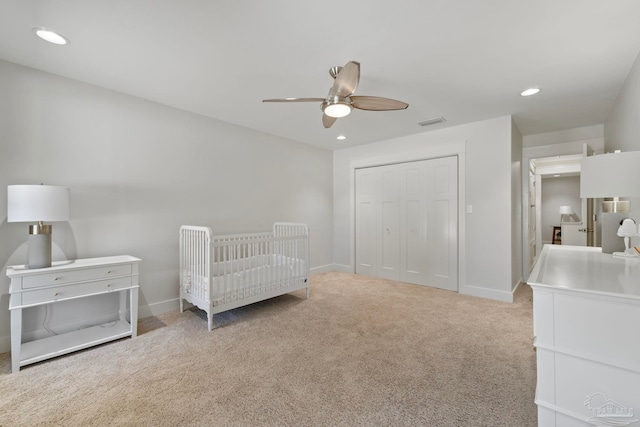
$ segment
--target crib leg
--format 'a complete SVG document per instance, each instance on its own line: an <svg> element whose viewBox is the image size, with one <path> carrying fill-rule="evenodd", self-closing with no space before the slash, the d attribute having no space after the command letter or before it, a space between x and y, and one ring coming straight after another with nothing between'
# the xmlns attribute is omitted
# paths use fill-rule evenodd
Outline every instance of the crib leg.
<svg viewBox="0 0 640 427"><path fill-rule="evenodd" d="M306 299L309 299L310 293L310 289L309 284L307 284L306 291Z"/></svg>
<svg viewBox="0 0 640 427"><path fill-rule="evenodd" d="M209 312L208 314L207 312L208 322L208 331L211 332L213 327L213 315Z"/></svg>
<svg viewBox="0 0 640 427"><path fill-rule="evenodd" d="M184 306L183 299L181 298L179 298L180 312L181 314L184 310Z"/></svg>

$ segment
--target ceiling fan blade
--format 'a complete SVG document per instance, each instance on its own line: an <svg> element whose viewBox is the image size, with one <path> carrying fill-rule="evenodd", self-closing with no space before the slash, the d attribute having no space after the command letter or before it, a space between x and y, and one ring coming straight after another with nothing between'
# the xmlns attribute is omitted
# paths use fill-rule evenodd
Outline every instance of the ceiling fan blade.
<svg viewBox="0 0 640 427"><path fill-rule="evenodd" d="M408 104L403 102L387 98L371 96L350 96L352 103L352 107L363 110L377 111L400 110L408 108Z"/></svg>
<svg viewBox="0 0 640 427"><path fill-rule="evenodd" d="M326 99L322 98L283 98L281 99L266 99L262 101L264 102L322 102Z"/></svg>
<svg viewBox="0 0 640 427"><path fill-rule="evenodd" d="M329 115L323 114L322 121L324 128L329 128L334 124L337 119L338 118L327 116Z"/></svg>
<svg viewBox="0 0 640 427"><path fill-rule="evenodd" d="M344 97L348 96L355 92L359 82L360 72L360 63L355 61L350 61L342 68L336 77L332 89L332 93L337 96Z"/></svg>

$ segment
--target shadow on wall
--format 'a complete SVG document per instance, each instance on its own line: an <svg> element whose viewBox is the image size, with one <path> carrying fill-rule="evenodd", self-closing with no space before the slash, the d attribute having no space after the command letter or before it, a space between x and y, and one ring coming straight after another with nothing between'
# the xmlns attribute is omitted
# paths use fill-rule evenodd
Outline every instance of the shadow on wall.
<svg viewBox="0 0 640 427"><path fill-rule="evenodd" d="M8 308L9 279L5 276L7 266L25 264L27 258L28 240L28 223L8 223L5 219L0 226L0 265L2 265L2 273L0 276L0 310ZM57 261L77 258L76 240L69 222L57 222L53 225L52 232L52 260Z"/></svg>

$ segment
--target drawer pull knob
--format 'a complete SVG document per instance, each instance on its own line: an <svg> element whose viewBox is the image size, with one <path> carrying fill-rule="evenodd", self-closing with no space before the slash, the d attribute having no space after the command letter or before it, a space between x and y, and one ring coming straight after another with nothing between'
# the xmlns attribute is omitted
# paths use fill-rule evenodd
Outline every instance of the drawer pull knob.
<svg viewBox="0 0 640 427"><path fill-rule="evenodd" d="M56 295L56 297L60 295L60 292L56 292L54 295L55 297Z"/></svg>
<svg viewBox="0 0 640 427"><path fill-rule="evenodd" d="M57 281L63 279L60 277L55 277L54 281Z"/></svg>

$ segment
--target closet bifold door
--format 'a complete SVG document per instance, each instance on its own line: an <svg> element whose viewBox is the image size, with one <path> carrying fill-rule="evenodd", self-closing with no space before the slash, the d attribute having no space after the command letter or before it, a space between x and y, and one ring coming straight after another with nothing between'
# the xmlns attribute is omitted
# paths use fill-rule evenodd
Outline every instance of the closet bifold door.
<svg viewBox="0 0 640 427"><path fill-rule="evenodd" d="M376 221L377 213L376 205L377 199L376 193L378 185L378 178L379 172L376 168L356 169L356 207L355 211L356 219L356 274L374 276L378 276L377 265L377 234L378 234Z"/></svg>
<svg viewBox="0 0 640 427"><path fill-rule="evenodd" d="M400 275L400 281L428 286L428 271L427 236L428 228L427 190L429 186L427 182L429 178L427 173L428 165L427 161L422 161L397 165L400 169L402 182L400 220L400 258L401 262Z"/></svg>
<svg viewBox="0 0 640 427"><path fill-rule="evenodd" d="M356 273L457 291L457 240L458 236L457 205L457 157L450 157L366 168L356 170L356 205L355 209L356 233Z"/></svg>

